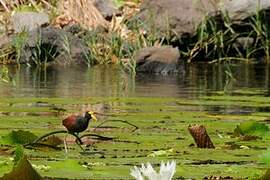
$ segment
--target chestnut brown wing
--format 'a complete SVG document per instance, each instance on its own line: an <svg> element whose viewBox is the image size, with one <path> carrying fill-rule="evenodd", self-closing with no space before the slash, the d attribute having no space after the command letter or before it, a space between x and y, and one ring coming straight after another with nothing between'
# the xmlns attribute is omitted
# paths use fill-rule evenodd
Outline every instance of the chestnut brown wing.
<svg viewBox="0 0 270 180"><path fill-rule="evenodd" d="M77 116L73 115L72 115L68 117L62 121L63 127L64 125L67 129L67 130L72 132L74 129L75 126L76 128L76 122L78 118Z"/></svg>

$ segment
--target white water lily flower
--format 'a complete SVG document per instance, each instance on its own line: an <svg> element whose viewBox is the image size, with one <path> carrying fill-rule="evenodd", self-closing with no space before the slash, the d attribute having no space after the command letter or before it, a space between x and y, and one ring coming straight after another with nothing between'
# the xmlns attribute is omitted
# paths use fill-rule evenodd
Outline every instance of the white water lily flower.
<svg viewBox="0 0 270 180"><path fill-rule="evenodd" d="M134 168L131 168L131 171L130 175L134 177L137 180L144 180L144 178L147 178L149 180L171 180L175 172L176 166L176 161L173 161L169 162L169 161L166 163L161 162L160 170L158 174L153 168L152 165L148 162L146 165L142 164L141 168L134 166Z"/></svg>

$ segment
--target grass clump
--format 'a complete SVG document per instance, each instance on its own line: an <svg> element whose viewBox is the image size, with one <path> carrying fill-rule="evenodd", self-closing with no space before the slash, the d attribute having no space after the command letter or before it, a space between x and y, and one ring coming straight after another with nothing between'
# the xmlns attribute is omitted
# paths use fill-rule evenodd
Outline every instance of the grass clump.
<svg viewBox="0 0 270 180"><path fill-rule="evenodd" d="M22 51L26 44L26 41L28 37L28 33L25 31L24 31L20 33L13 38L12 45L15 50L16 54L16 60L17 64L20 64L20 62Z"/></svg>
<svg viewBox="0 0 270 180"><path fill-rule="evenodd" d="M85 52L86 62L89 66L96 64L118 64L125 70L132 73L136 72L136 63L133 57L135 51L143 48L153 46L168 45L178 46L182 58L189 62L196 61L211 61L216 62L238 60L244 61L264 58L266 63L270 62L270 51L269 46L270 38L269 34L270 30L270 26L267 20L267 12L258 8L256 13L252 16L245 19L239 24L234 23L227 12L221 12L216 16L206 16L199 26L195 35L191 37L179 37L176 33L171 30L169 17L164 19L165 28L161 30L157 27L154 14L148 13L149 17L142 21L140 18L135 16L137 11L127 6L125 1L119 0L114 1L121 9L123 14L119 17L113 16L110 22L105 21L106 26L97 27L85 33L82 37L90 52ZM38 41L33 60L35 65L45 64L56 56L53 47L48 47L42 49L40 40ZM16 60L18 64L21 53L21 49L24 45L25 36L23 32L15 38L13 45L17 55ZM66 53L68 60L71 60L71 50L68 37L62 36L63 48ZM56 11L57 1L50 1L51 5L49 9L54 17L59 13ZM38 10L46 5L40 5L31 1L31 6ZM135 0L128 3L139 4L139 1ZM27 3L22 3L21 5L27 5ZM12 7L9 4L7 8Z"/></svg>
<svg viewBox="0 0 270 180"><path fill-rule="evenodd" d="M244 20L240 24L236 24L230 19L229 15L224 12L220 12L218 16L213 17L207 16L205 18L200 25L197 30L196 36L192 37L189 41L192 41L185 47L183 55L189 62L199 60L210 60L216 62L216 61L231 60L248 60L259 59L265 57L266 62L269 62L269 44L270 36L269 38L270 27L267 21L267 15L266 11L258 9L255 15L249 17Z"/></svg>

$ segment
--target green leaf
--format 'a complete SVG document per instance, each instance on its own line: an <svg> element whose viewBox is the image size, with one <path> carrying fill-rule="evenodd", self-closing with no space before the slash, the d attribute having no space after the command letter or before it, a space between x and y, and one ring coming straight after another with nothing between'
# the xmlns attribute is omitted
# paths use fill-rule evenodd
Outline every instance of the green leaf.
<svg viewBox="0 0 270 180"><path fill-rule="evenodd" d="M172 154L173 154L174 150L175 149L169 149L167 150L163 150L155 151L148 155L147 156L147 157L151 157L164 156L168 156Z"/></svg>
<svg viewBox="0 0 270 180"><path fill-rule="evenodd" d="M270 149L267 150L267 151L260 155L260 161L264 164L268 166L270 166Z"/></svg>
<svg viewBox="0 0 270 180"><path fill-rule="evenodd" d="M2 140L5 142L3 143L10 144L25 144L33 142L37 137L37 136L29 131L17 130L19 131L13 131L8 134L7 135L2 137Z"/></svg>
<svg viewBox="0 0 270 180"><path fill-rule="evenodd" d="M14 165L15 167L19 161L24 157L24 152L22 146L18 146L15 150Z"/></svg>
<svg viewBox="0 0 270 180"><path fill-rule="evenodd" d="M88 170L81 165L80 165L78 161L71 159L67 159L67 160L55 162L51 164L50 165L52 169L59 169L59 172L65 173L66 175L69 174L71 175L76 173L79 172L86 172L84 171L88 172Z"/></svg>
<svg viewBox="0 0 270 180"><path fill-rule="evenodd" d="M262 136L266 134L269 130L268 126L264 124L252 121L250 122L246 122L242 123L239 125L237 125L236 129L234 131L235 135L240 136L250 135L255 136Z"/></svg>
<svg viewBox="0 0 270 180"><path fill-rule="evenodd" d="M124 5L124 1L122 0L113 0L113 3L118 7L120 7Z"/></svg>
<svg viewBox="0 0 270 180"><path fill-rule="evenodd" d="M41 177L32 166L29 161L28 161L26 156L23 156L19 161L17 165L13 169L10 173L6 174L2 177L0 179L3 180L14 180L18 179L25 180L38 180L42 179Z"/></svg>

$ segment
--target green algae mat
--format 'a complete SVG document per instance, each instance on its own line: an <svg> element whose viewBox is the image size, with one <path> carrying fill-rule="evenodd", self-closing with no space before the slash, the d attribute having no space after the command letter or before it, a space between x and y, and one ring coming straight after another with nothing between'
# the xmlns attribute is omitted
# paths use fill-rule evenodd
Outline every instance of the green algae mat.
<svg viewBox="0 0 270 180"><path fill-rule="evenodd" d="M32 141L46 133L63 130L62 119L71 114L82 114L89 109L98 113L98 122L90 122L88 129L79 135L89 135L82 138L83 143L82 147L78 146L74 137L65 133L54 135L45 139L48 144L37 144L33 146L24 146L23 151L32 166L42 177L76 179L133 179L129 174L132 167L141 165L141 163L151 162L157 169L161 161L176 160L177 164L175 179L199 179L217 177L240 179L246 178L254 179L263 175L267 168L268 149L270 137L268 131L268 124L270 120L270 98L255 94L240 93L231 96L219 95L189 99L173 98L152 98L148 97L128 98L32 98L0 98L0 177L12 171L14 160L14 152L17 147ZM215 149L198 149L188 130L188 125L199 124L205 126L209 135L215 146ZM255 123L261 124L260 128L252 128L252 139L237 135L236 130L245 134L244 128L251 126ZM65 150L63 141L65 138L67 143L67 153ZM252 125L240 125L246 122L252 122ZM261 159L265 155L266 163Z"/></svg>

